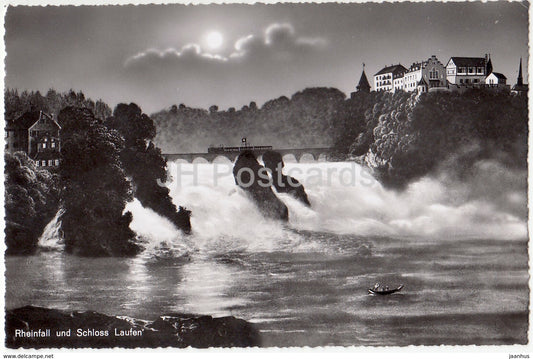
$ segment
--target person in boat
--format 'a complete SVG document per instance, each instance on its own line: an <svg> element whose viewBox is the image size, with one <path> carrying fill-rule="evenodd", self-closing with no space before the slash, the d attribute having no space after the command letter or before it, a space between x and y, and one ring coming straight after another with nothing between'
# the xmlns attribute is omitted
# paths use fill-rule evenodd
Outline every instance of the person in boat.
<svg viewBox="0 0 533 359"><path fill-rule="evenodd" d="M378 290L378 289L380 286L379 282L378 284L377 282L374 286L373 290Z"/></svg>

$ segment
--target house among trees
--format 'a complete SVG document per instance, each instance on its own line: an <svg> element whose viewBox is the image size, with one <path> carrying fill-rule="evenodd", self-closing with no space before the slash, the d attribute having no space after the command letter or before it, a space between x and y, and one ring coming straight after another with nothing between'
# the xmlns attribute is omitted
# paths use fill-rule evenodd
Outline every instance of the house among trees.
<svg viewBox="0 0 533 359"><path fill-rule="evenodd" d="M35 161L37 166L44 167L55 167L59 165L60 153L61 144L59 134L61 127L51 116L41 111L27 112L18 118L12 121L8 121L5 128L6 146L6 152L15 153L13 152L22 151L27 153L29 157Z"/></svg>

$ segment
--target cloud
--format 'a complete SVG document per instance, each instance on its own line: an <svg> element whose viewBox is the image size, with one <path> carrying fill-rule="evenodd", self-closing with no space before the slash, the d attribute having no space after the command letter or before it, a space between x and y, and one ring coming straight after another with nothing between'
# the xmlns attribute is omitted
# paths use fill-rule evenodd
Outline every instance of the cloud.
<svg viewBox="0 0 533 359"><path fill-rule="evenodd" d="M265 43L268 45L274 45L293 42L295 34L294 28L290 24L286 23L280 24L276 23L269 25L265 31Z"/></svg>
<svg viewBox="0 0 533 359"><path fill-rule="evenodd" d="M172 64L181 61L185 62L190 61L194 61L197 59L203 59L207 61L218 61L222 62L227 61L227 58L214 54L204 53L198 44L186 44L179 50L171 48L162 51L151 48L130 57L125 62L125 67L134 66L143 63L151 63Z"/></svg>
<svg viewBox="0 0 533 359"><path fill-rule="evenodd" d="M221 107L242 106L242 98L259 102L278 97L282 94L288 95L308 86L315 85L313 81L317 68L322 68L321 74L326 74L327 70L323 68L332 54L325 50L327 43L325 39L297 33L291 24L283 23L276 23L264 28L261 33L240 35L223 54L214 54L197 44L188 44L179 48L159 49L151 48L131 56L123 64L122 70L117 75L117 81L122 83L129 89L129 101L152 104L150 110L154 110L177 103L185 103L192 106L208 107L214 103Z"/></svg>
<svg viewBox="0 0 533 359"><path fill-rule="evenodd" d="M233 63L256 59L263 59L263 61L289 61L303 54L320 50L326 46L327 42L324 38L297 36L294 27L288 23L275 23L268 26L260 37L252 34L240 37L234 44L233 52L226 56L206 52L197 44L188 44L179 49L170 48L165 50L159 50L151 48L127 58L124 64L126 68L132 68L160 66L164 67L171 66L177 66L195 63L199 65Z"/></svg>

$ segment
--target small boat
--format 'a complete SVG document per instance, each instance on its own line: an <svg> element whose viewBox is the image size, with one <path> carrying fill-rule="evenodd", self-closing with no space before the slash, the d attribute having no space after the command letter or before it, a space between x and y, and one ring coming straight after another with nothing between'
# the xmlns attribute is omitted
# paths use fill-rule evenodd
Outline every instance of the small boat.
<svg viewBox="0 0 533 359"><path fill-rule="evenodd" d="M396 288L391 289L387 289L382 287L372 288L368 289L369 294L382 295L386 295L398 292L403 288L403 284L402 284Z"/></svg>

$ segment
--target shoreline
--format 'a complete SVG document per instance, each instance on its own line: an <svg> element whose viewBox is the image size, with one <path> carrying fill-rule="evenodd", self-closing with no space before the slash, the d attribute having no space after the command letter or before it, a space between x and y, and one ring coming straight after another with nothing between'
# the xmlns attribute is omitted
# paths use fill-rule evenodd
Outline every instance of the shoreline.
<svg viewBox="0 0 533 359"><path fill-rule="evenodd" d="M147 348L170 347L181 348L192 347L196 348L219 347L246 347L261 346L261 341L258 329L250 322L230 316L216 318L208 315L177 313L164 314L152 321L124 316L111 316L93 311L66 311L33 306L25 306L6 311L5 333L6 337L5 346L12 349L21 348L108 348L119 347L128 348L143 347Z"/></svg>

